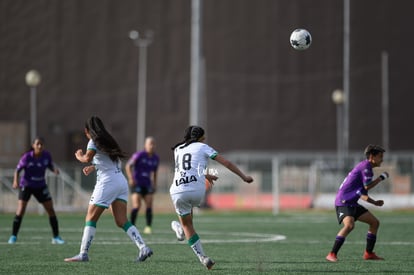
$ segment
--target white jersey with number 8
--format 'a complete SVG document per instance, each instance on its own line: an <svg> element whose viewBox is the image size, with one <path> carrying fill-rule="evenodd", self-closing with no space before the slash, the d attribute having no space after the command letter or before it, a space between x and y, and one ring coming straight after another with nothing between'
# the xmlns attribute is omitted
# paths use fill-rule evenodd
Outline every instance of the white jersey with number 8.
<svg viewBox="0 0 414 275"><path fill-rule="evenodd" d="M181 145L174 150L175 170L174 179L170 189L170 194L175 194L190 191L196 191L205 189L205 176L208 162L208 158L213 159L219 154L212 148L204 143L196 142L184 147Z"/></svg>

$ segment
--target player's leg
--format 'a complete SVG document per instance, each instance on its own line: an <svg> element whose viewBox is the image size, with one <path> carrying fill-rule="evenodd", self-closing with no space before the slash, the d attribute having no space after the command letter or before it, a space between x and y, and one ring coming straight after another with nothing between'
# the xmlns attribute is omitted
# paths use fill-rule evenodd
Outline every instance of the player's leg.
<svg viewBox="0 0 414 275"><path fill-rule="evenodd" d="M193 251L200 261L206 268L211 269L215 263L214 261L205 255L201 241L199 236L196 232L193 225L193 219L192 210L193 206L200 205L202 198L203 200L205 190L204 189L197 192L189 192L178 194L172 196L173 201L176 211L179 215L179 220L181 224L189 245Z"/></svg>
<svg viewBox="0 0 414 275"><path fill-rule="evenodd" d="M137 228L129 221L128 221L126 213L127 213L127 206L126 201L122 200L116 200L111 204L112 208L112 211L116 225L124 230L130 238L136 245L140 250L139 255L137 259L138 262L142 262L153 254L152 250L146 245L139 232Z"/></svg>
<svg viewBox="0 0 414 275"><path fill-rule="evenodd" d="M32 192L31 194L31 189L27 188L23 188L19 190L19 191L17 208L15 216L13 220L12 229L12 234L9 239L8 242L10 244L14 244L17 240L17 235L19 231L22 221L23 217L25 213L28 202L30 199Z"/></svg>
<svg viewBox="0 0 414 275"><path fill-rule="evenodd" d="M48 214L49 218L49 222L52 229L53 236L52 243L55 244L64 244L64 240L60 237L59 233L59 229L58 220L55 211L54 212L53 201L51 200L41 203L43 204L43 206Z"/></svg>
<svg viewBox="0 0 414 275"><path fill-rule="evenodd" d="M360 221L368 224L369 225L369 229L366 238L366 250L364 254L363 258L367 260L383 260L383 258L379 257L373 252L375 245L376 241L376 237L380 223L378 219L371 213L371 212L367 211L365 213L358 217L358 221Z"/></svg>
<svg viewBox="0 0 414 275"><path fill-rule="evenodd" d="M13 244L17 241L17 237L22 221L23 217L25 213L28 202L20 199L18 201L18 205L15 216L13 220L12 229L12 234L9 239L8 242L9 244Z"/></svg>
<svg viewBox="0 0 414 275"><path fill-rule="evenodd" d="M136 191L135 188L131 195L132 207L130 214L130 220L133 225L137 224L136 223L137 216L140 208L141 202L139 195Z"/></svg>
<svg viewBox="0 0 414 275"><path fill-rule="evenodd" d="M353 208L343 207L337 207L336 210L338 222L343 224L343 226L338 233L336 237L332 248L330 252L326 257L327 260L332 262L336 262L337 260L337 255L340 249L344 243L347 236L354 228L355 225L354 210Z"/></svg>
<svg viewBox="0 0 414 275"><path fill-rule="evenodd" d="M208 269L210 270L213 266L215 263L214 261L205 255L201 241L198 234L196 232L193 225L193 216L191 212L190 214L182 216L179 216L179 219L182 226L189 245L202 264Z"/></svg>
<svg viewBox="0 0 414 275"><path fill-rule="evenodd" d="M33 193L36 198L38 202L42 204L49 217L49 222L52 229L53 236L52 243L53 244L64 244L64 240L59 236L59 229L57 217L54 209L53 202L51 196L47 187L44 188Z"/></svg>
<svg viewBox="0 0 414 275"><path fill-rule="evenodd" d="M89 249L91 245L96 232L96 225L101 215L106 208L102 205L90 204L85 218L85 224L81 242L80 250L79 254L71 258L66 258L65 261L68 262L81 262L89 260L88 255Z"/></svg>
<svg viewBox="0 0 414 275"><path fill-rule="evenodd" d="M153 205L153 193L151 192L152 193L148 193L143 197L146 207L146 226L144 229L144 233L147 234L151 234L152 232L151 225L152 227L153 213L152 209Z"/></svg>

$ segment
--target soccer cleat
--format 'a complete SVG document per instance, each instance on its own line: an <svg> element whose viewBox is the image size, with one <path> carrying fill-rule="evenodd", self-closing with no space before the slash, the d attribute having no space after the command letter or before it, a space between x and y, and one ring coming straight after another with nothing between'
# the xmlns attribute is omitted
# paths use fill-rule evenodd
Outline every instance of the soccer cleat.
<svg viewBox="0 0 414 275"><path fill-rule="evenodd" d="M176 221L172 221L171 223L171 227L172 229L176 234L177 240L179 241L183 241L185 239L185 235L182 227L180 223Z"/></svg>
<svg viewBox="0 0 414 275"><path fill-rule="evenodd" d="M79 254L73 257L64 259L65 262L87 262L89 261L88 254Z"/></svg>
<svg viewBox="0 0 414 275"><path fill-rule="evenodd" d="M140 251L138 256L136 260L138 262L142 262L146 260L148 258L153 254L153 252L148 246L144 246L146 247L143 247Z"/></svg>
<svg viewBox="0 0 414 275"><path fill-rule="evenodd" d="M59 236L52 238L52 244L63 244L66 242Z"/></svg>
<svg viewBox="0 0 414 275"><path fill-rule="evenodd" d="M331 252L326 256L326 260L330 261L331 262L336 262L338 261L337 256L335 253Z"/></svg>
<svg viewBox="0 0 414 275"><path fill-rule="evenodd" d="M16 243L17 239L18 238L14 235L11 235L8 241L8 244L12 244Z"/></svg>
<svg viewBox="0 0 414 275"><path fill-rule="evenodd" d="M152 230L150 226L146 226L143 231L144 234L152 234Z"/></svg>
<svg viewBox="0 0 414 275"><path fill-rule="evenodd" d="M200 262L209 270L211 270L213 267L215 263L213 260L206 256L203 256L200 258Z"/></svg>
<svg viewBox="0 0 414 275"><path fill-rule="evenodd" d="M369 253L371 252L365 251L364 256L363 254L363 259L366 260L384 260L384 258L378 256L373 252Z"/></svg>

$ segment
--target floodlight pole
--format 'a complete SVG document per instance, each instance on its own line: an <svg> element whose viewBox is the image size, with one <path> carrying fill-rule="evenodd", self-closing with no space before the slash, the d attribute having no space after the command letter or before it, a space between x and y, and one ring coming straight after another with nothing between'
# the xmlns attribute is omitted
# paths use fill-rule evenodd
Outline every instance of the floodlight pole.
<svg viewBox="0 0 414 275"><path fill-rule="evenodd" d="M142 38L137 30L132 30L129 34L130 39L134 42L134 45L138 47L139 51L138 70L138 79L137 102L137 123L136 146L136 151L140 150L144 143L146 132L146 89L147 67L147 49L153 40L153 33L151 30L147 30Z"/></svg>
<svg viewBox="0 0 414 275"><path fill-rule="evenodd" d="M344 119L343 124L343 141L344 157L347 158L349 153L349 145L350 127L349 123L350 117L350 0L344 0L344 7L343 11L344 15L343 30L343 93L344 97L343 106L343 115Z"/></svg>
<svg viewBox="0 0 414 275"><path fill-rule="evenodd" d="M383 51L381 55L382 79L382 86L381 84L382 92L382 146L387 150L389 150L389 114L389 77L388 66L389 68L388 61L388 52L384 51Z"/></svg>
<svg viewBox="0 0 414 275"><path fill-rule="evenodd" d="M37 87L41 82L41 76L39 72L35 70L31 70L26 73L25 80L26 84L30 87L30 136L31 142L33 142L37 135L37 106L36 102L37 96Z"/></svg>
<svg viewBox="0 0 414 275"><path fill-rule="evenodd" d="M338 89L337 89L333 91L332 96L332 100L333 102L336 106L336 122L337 148L337 168L339 169L343 168L344 162L344 144L342 132L343 128L344 116L343 117L344 98L344 94L342 90Z"/></svg>
<svg viewBox="0 0 414 275"><path fill-rule="evenodd" d="M190 75L190 92L189 121L190 125L199 125L205 127L207 126L205 104L204 77L205 72L203 55L202 54L202 44L201 40L202 26L202 8L203 0L191 0L191 52Z"/></svg>

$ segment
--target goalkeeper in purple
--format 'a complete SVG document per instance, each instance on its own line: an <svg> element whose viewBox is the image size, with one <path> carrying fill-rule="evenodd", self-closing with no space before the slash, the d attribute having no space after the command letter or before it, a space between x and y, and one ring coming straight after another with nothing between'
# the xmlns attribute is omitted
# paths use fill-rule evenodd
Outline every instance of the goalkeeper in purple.
<svg viewBox="0 0 414 275"><path fill-rule="evenodd" d="M38 202L42 204L48 215L53 234L52 243L55 244L63 244L64 242L59 235L59 229L58 222L53 205L52 198L48 189L45 178L46 169L52 170L57 175L59 174L59 170L54 167L50 153L44 149L44 140L39 137L34 139L31 150L25 153L20 159L14 174L13 188L19 190L17 211L13 221L12 234L7 242L10 244L14 244L17 240L17 235L28 203L32 195L36 198ZM24 170L24 175L20 178L20 172Z"/></svg>
<svg viewBox="0 0 414 275"><path fill-rule="evenodd" d="M374 179L373 168L380 166L383 160L383 153L386 151L381 147L377 145L368 145L365 150L366 159L355 166L342 183L336 195L335 204L338 222L343 223L343 227L337 234L332 250L326 257L327 261L337 262L337 253L345 241L346 237L353 229L357 220L369 224L369 229L366 238L366 248L363 257L366 260L384 260L373 252L376 241L376 237L379 226L379 220L367 209L358 203L359 198L376 206L383 206L384 200L374 200L368 195L368 191L390 176L384 171L378 178Z"/></svg>

